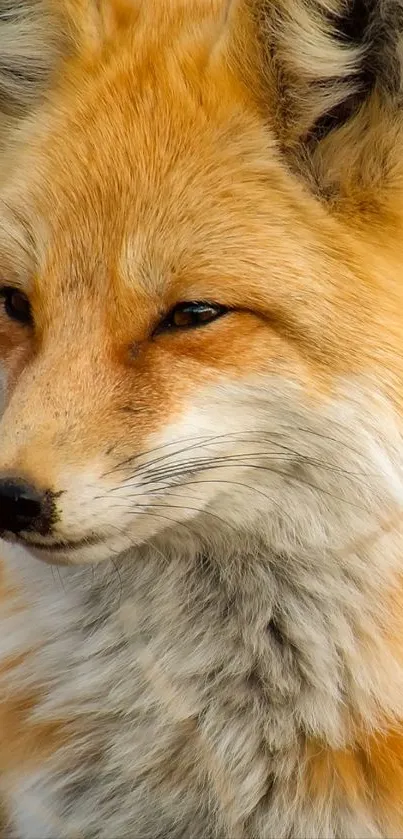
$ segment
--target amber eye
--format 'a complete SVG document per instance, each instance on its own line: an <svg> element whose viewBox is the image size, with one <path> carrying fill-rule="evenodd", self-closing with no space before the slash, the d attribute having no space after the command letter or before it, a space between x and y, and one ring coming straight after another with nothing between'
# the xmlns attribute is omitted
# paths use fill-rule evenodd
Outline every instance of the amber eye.
<svg viewBox="0 0 403 839"><path fill-rule="evenodd" d="M0 298L3 302L4 308L7 315L12 319L24 324L32 324L32 313L30 304L28 299L24 293L17 289L12 287L4 287L0 289Z"/></svg>
<svg viewBox="0 0 403 839"><path fill-rule="evenodd" d="M188 329L203 326L220 317L227 313L228 310L224 307L217 304L202 302L185 302L177 305L170 313L167 318L162 321L157 330L158 333L170 329Z"/></svg>

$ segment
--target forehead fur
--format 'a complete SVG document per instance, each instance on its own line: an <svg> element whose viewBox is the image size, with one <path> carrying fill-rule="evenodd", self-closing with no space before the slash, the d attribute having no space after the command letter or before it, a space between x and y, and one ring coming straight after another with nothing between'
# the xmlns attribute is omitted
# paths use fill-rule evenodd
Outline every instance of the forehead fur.
<svg viewBox="0 0 403 839"><path fill-rule="evenodd" d="M267 204L268 192L284 179L276 162L273 141L253 106L247 100L243 84L227 65L221 53L211 54L210 27L193 29L179 22L173 24L175 35L165 43L148 35L150 29L148 17L143 26L124 33L105 53L93 55L90 68L79 58L66 65L64 76L51 98L39 123L34 119L26 123L22 161L18 166L18 175L12 179L10 203L19 205L19 216L37 227L31 236L38 251L37 259L40 270L63 254L67 272L78 272L82 280L101 279L100 265L123 274L135 270L139 282L146 280L148 290L160 291L162 275L214 272L218 256L227 260L227 273L233 272L239 235L258 225L259 204Z"/></svg>
<svg viewBox="0 0 403 839"><path fill-rule="evenodd" d="M268 312L294 322L304 340L310 332L316 345L327 335L326 347L335 345L337 334L329 344L330 311L360 308L363 320L378 293L375 279L381 256L370 249L377 234L376 223L371 225L371 243L351 232L359 217L357 208L351 225L346 211L347 225L297 178L284 152L276 121L279 116L275 79L287 44L283 38L268 73L267 107L262 110L261 89L254 90L249 81L253 65L257 89L265 53L256 71L256 44L249 37L258 4L217 2L186 4L157 1L118 7L113 26L103 27L101 38L95 37L81 4L77 5L76 25L81 27L85 45L63 59L63 72L56 77L43 105L20 124L1 166L2 198L17 218L20 239L25 228L25 249L31 255L26 280L36 279L36 292L47 312L57 312L51 295L116 289L116 282L147 296L147 303L164 306L201 296L234 306ZM370 174L379 175L367 163L374 146L359 147L371 135L367 130L354 145L359 165L352 175L348 196L374 218L376 205L363 191ZM307 8L301 33L316 32L319 54L323 37L332 37L328 11L315 1ZM259 31L275 44L279 31L265 2L259 8L267 24ZM291 7L279 3L277 25L285 28ZM306 168L311 176L314 160L304 146ZM12 251L22 246L5 232ZM340 129L355 134L355 120ZM391 276L394 267L382 265L382 273ZM332 143L331 135L322 141L326 151ZM251 55L247 62L243 50L247 42ZM297 72L307 80L307 66ZM343 335L355 330L343 324ZM6 260L8 247L2 247L2 260ZM323 71L323 60L317 64L318 74ZM98 293L97 304L108 299ZM381 124L376 116L374 132Z"/></svg>

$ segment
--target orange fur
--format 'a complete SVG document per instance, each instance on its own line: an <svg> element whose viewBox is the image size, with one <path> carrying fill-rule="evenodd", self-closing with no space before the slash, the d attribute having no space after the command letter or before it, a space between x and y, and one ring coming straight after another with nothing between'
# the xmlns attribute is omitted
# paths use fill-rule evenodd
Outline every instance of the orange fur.
<svg viewBox="0 0 403 839"><path fill-rule="evenodd" d="M4 219L0 232L0 284L17 286L30 297L36 327L30 331L0 315L0 353L8 372L6 413L2 425L1 474L17 474L41 488L58 492L65 471L100 461L104 472L115 462L144 453L149 436L162 432L167 420L174 421L204 388L227 379L241 385L251 376L274 375L298 384L315 408L336 392L340 378L370 375L399 415L403 409L403 286L401 277L403 204L402 121L374 96L345 124L316 145L304 172L308 151L300 146L322 104L319 92L299 120L295 114L310 93L310 64L289 71L299 78L286 120L276 70L251 40L256 24L240 3L172 3L167 0L131 4L121 0L90 4L69 0L61 5L73 42L41 107L11 132L0 167ZM350 719L353 737L341 750L303 735L301 781L304 792L320 806L330 798L356 810L375 810L388 838L403 834L403 724L387 721L384 731L365 730ZM40 692L14 696L0 703L0 772L39 762L65 742L67 721L32 722L29 717L41 696ZM155 327L177 302L214 299L234 312L206 330L154 335ZM401 584L393 592L390 620L379 629L401 659ZM8 605L14 595L0 577L0 600ZM282 37L280 54L289 52L289 42ZM19 664L5 659L0 670ZM375 655L369 639L365 658Z"/></svg>
<svg viewBox="0 0 403 839"><path fill-rule="evenodd" d="M333 751L318 743L306 743L306 791L310 799L318 801L320 807L331 798L338 800L344 806L348 806L353 810L358 807L363 812L374 806L378 812L385 835L398 839L402 835L403 825L403 811L401 797L403 782L403 729L398 728L372 734L362 734L348 750Z"/></svg>

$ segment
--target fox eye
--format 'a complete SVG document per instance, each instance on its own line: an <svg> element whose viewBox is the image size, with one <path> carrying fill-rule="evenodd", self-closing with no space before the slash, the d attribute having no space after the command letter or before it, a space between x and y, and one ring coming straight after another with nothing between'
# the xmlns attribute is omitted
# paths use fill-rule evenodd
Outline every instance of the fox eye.
<svg viewBox="0 0 403 839"><path fill-rule="evenodd" d="M188 329L203 326L220 317L227 313L228 310L223 306L217 304L202 302L185 302L177 305L170 313L167 318L162 321L157 330L158 333L171 329Z"/></svg>
<svg viewBox="0 0 403 839"><path fill-rule="evenodd" d="M28 299L24 293L17 289L12 287L4 287L0 289L0 298L3 302L4 309L9 318L24 324L32 324L32 313L30 304Z"/></svg>

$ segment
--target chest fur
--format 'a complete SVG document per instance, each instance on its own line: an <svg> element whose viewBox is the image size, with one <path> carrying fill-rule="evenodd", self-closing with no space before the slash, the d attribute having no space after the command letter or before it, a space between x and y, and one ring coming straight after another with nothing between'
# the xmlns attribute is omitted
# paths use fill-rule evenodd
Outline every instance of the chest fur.
<svg viewBox="0 0 403 839"><path fill-rule="evenodd" d="M60 719L68 734L62 744L34 766L13 774L11 804L18 837L36 839L41 835L104 837L130 835L134 837L225 836L352 836L382 836L382 819L370 803L364 783L354 803L340 785L341 774L330 757L317 773L317 754L350 753L347 722L357 703L372 717L377 667L366 667L354 621L354 609L341 585L330 593L332 608L325 608L326 574L316 576L315 585L296 585L291 574L266 556L233 555L226 572L204 557L177 556L167 563L148 551L116 567L65 572L61 581L41 567L30 591L37 591L31 602L38 634L36 647L7 679L16 695L29 689L30 681L46 688L26 717L27 728ZM26 614L6 618L9 649L13 635L19 649L25 632L27 650L33 646ZM372 615L375 653L387 668L391 654L376 631L376 609ZM352 681L353 660L361 665L361 683ZM236 582L240 574L250 582L240 592ZM394 687L400 679L395 660ZM353 771L362 776L362 760ZM325 788L328 775L337 781ZM346 686L351 682L346 704Z"/></svg>

